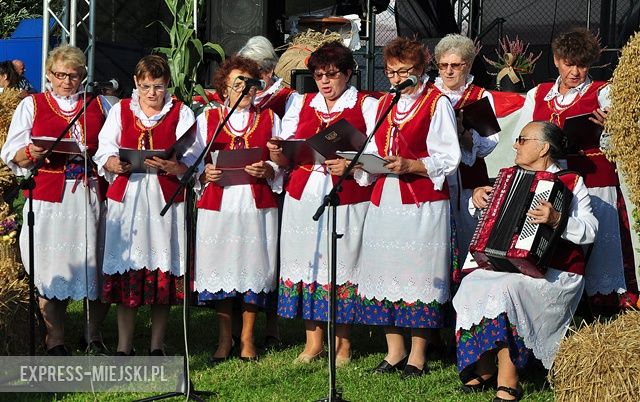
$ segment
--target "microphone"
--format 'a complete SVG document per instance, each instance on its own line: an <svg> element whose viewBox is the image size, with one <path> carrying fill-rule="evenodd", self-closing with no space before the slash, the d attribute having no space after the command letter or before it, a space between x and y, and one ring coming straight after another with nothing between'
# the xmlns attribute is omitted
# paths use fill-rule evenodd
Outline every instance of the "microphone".
<svg viewBox="0 0 640 402"><path fill-rule="evenodd" d="M251 87L252 86L256 88L258 90L264 90L266 85L265 81L260 79L255 79L247 77L242 76L238 76L237 78L245 82L246 85Z"/></svg>
<svg viewBox="0 0 640 402"><path fill-rule="evenodd" d="M116 90L119 88L119 84L117 80L113 78L111 80L107 81L98 81L90 82L86 85L98 88L107 88L111 89Z"/></svg>
<svg viewBox="0 0 640 402"><path fill-rule="evenodd" d="M390 91L392 93L398 93L402 92L405 88L416 86L418 82L418 78L414 75L410 75L406 80L391 88Z"/></svg>

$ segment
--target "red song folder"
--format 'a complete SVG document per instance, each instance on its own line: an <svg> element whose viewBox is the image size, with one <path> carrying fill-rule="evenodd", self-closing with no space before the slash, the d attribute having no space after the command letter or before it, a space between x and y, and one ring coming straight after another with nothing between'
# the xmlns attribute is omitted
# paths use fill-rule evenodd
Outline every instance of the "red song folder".
<svg viewBox="0 0 640 402"><path fill-rule="evenodd" d="M53 150L54 153L70 154L79 155L83 154L78 145L75 139L71 138L63 138L55 147ZM49 149L56 139L55 137L32 137L31 139L33 144L44 149Z"/></svg>
<svg viewBox="0 0 640 402"><path fill-rule="evenodd" d="M223 171L222 178L214 183L222 187L235 185L248 184L253 184L258 182L258 178L247 173L244 169L247 166L263 160L263 148L252 148L232 150L219 150L211 153L211 157L216 169Z"/></svg>
<svg viewBox="0 0 640 402"><path fill-rule="evenodd" d="M119 148L119 157L121 161L131 163L131 173L157 173L158 169L156 169L149 167L144 164L145 160L156 156L163 159L168 159L167 150L142 150L127 148Z"/></svg>

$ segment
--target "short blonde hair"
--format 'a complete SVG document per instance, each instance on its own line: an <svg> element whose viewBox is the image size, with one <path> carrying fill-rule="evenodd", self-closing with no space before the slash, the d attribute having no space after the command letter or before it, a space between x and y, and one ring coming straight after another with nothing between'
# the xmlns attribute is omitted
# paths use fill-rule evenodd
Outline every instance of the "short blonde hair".
<svg viewBox="0 0 640 402"><path fill-rule="evenodd" d="M51 50L48 55L45 66L47 71L50 71L54 64L60 62L66 67L80 70L83 79L86 75L86 59L84 53L79 48L68 45L62 45Z"/></svg>
<svg viewBox="0 0 640 402"><path fill-rule="evenodd" d="M461 58L469 67L472 65L476 55L476 49L474 43L470 38L457 34L449 34L441 39L436 46L434 50L435 62L438 63L441 57L448 53L453 53L461 57Z"/></svg>

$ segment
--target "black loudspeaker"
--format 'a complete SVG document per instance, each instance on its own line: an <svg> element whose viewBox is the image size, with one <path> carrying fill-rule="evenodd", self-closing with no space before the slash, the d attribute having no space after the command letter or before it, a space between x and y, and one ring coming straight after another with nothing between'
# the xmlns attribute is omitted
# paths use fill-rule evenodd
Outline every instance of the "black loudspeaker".
<svg viewBox="0 0 640 402"><path fill-rule="evenodd" d="M314 79L311 73L308 69L295 69L291 71L291 88L301 94L318 92L318 88ZM354 70L351 76L349 84L356 87L359 91L361 87L361 70Z"/></svg>
<svg viewBox="0 0 640 402"><path fill-rule="evenodd" d="M246 42L252 36L261 35L267 37L275 47L280 46L285 41L282 31L284 8L284 2L272 0L207 0L207 9L206 34L208 41L219 44L223 47L226 57L236 53Z"/></svg>

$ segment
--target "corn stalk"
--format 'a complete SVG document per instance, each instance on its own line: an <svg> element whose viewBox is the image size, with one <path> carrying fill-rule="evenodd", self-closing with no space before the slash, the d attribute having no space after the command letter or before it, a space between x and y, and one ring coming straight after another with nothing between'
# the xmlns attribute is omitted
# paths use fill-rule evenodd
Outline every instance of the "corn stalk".
<svg viewBox="0 0 640 402"><path fill-rule="evenodd" d="M164 22L158 21L168 34L170 41L170 47L157 47L154 51L166 55L171 71L171 83L168 91L188 105L192 105L192 99L195 94L205 97L205 93L202 85L196 83L197 68L202 64L204 53L216 54L223 60L225 56L224 51L220 45L209 42L203 43L197 36L194 27L194 9L197 1L185 0L164 0L173 17L173 23L171 27L167 26ZM204 0L197 0L198 5L202 4Z"/></svg>

